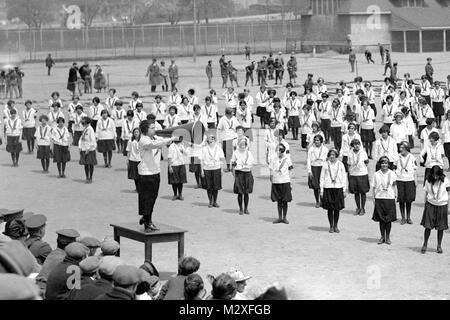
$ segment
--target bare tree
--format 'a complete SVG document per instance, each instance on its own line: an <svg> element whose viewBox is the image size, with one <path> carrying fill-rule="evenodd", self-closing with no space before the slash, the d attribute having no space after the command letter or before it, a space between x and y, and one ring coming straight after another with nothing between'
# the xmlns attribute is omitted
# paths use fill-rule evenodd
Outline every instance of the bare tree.
<svg viewBox="0 0 450 320"><path fill-rule="evenodd" d="M10 20L17 18L28 26L30 29L35 28L40 29L44 23L48 23L51 19L51 14L49 9L51 2L50 0L6 0L7 18Z"/></svg>

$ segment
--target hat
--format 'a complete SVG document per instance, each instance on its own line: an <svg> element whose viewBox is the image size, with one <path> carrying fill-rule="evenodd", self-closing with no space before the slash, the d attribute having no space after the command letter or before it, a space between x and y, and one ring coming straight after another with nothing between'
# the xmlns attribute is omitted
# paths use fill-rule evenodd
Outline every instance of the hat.
<svg viewBox="0 0 450 320"><path fill-rule="evenodd" d="M0 274L0 300L40 300L40 291L38 287L34 284L32 280L25 277L14 274L6 273L8 274Z"/></svg>
<svg viewBox="0 0 450 320"><path fill-rule="evenodd" d="M26 228L31 229L38 229L44 226L45 226L47 220L46 216L45 216L41 214L35 214L37 215L33 215L30 217L25 219L25 224Z"/></svg>
<svg viewBox="0 0 450 320"><path fill-rule="evenodd" d="M115 270L118 266L123 265L125 264L123 260L121 258L114 256L106 256L104 257L103 257L99 267L99 272L107 276L112 276Z"/></svg>
<svg viewBox="0 0 450 320"><path fill-rule="evenodd" d="M16 219L22 219L23 217L23 215L24 209L16 209L14 210L8 210L2 213L3 217L3 220L6 222Z"/></svg>
<svg viewBox="0 0 450 320"><path fill-rule="evenodd" d="M86 247L91 248L99 248L101 245L100 241L97 239L93 237L84 237L77 242L79 242L85 245Z"/></svg>
<svg viewBox="0 0 450 320"><path fill-rule="evenodd" d="M36 261L34 257L28 249L24 246L22 242L16 240L0 243L0 272L1 274L3 269L7 273L14 273L19 275L28 276L33 272L35 267Z"/></svg>
<svg viewBox="0 0 450 320"><path fill-rule="evenodd" d="M34 215L34 212L24 212L23 215L22 219L25 220L29 219L30 217Z"/></svg>
<svg viewBox="0 0 450 320"><path fill-rule="evenodd" d="M404 118L404 114L401 112L396 112L394 116L394 119L398 117Z"/></svg>
<svg viewBox="0 0 450 320"><path fill-rule="evenodd" d="M3 234L13 239L17 239L28 235L28 232L22 220L12 220L7 222L5 226L5 230Z"/></svg>
<svg viewBox="0 0 450 320"><path fill-rule="evenodd" d="M104 256L111 256L116 254L120 247L119 243L117 241L108 239L108 240L103 241L100 248Z"/></svg>
<svg viewBox="0 0 450 320"><path fill-rule="evenodd" d="M83 273L90 274L94 273L99 269L102 259L101 257L97 256L91 256L84 259L79 263L79 267L80 267Z"/></svg>
<svg viewBox="0 0 450 320"><path fill-rule="evenodd" d="M247 280L251 278L250 276L245 276L243 272L240 269L236 268L231 268L228 272L229 275L237 282L242 282Z"/></svg>
<svg viewBox="0 0 450 320"><path fill-rule="evenodd" d="M57 231L56 232L60 240L75 241L77 237L81 236L80 235L76 230L72 229L62 229Z"/></svg>
<svg viewBox="0 0 450 320"><path fill-rule="evenodd" d="M74 242L72 243L71 243L65 247L65 251L67 255L68 256L72 258L77 259L79 260L85 258L88 254L90 249L83 244L79 242Z"/></svg>
<svg viewBox="0 0 450 320"><path fill-rule="evenodd" d="M146 282L148 283L150 287L154 287L159 281L159 278L156 276L151 275L147 272L144 270L139 268L138 271L140 279L140 282Z"/></svg>
<svg viewBox="0 0 450 320"><path fill-rule="evenodd" d="M141 279L139 269L133 266L125 265L119 265L115 270L112 277L115 285L124 286L130 286L138 283Z"/></svg>

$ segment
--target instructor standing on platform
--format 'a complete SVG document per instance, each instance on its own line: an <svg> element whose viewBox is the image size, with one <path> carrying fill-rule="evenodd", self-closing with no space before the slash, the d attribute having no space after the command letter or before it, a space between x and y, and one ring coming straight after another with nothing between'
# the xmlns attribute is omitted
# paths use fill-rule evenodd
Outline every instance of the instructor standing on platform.
<svg viewBox="0 0 450 320"><path fill-rule="evenodd" d="M138 207L139 213L142 217L139 222L140 225L144 224L145 230L144 232L150 232L159 230L152 222L152 216L154 205L158 196L160 181L160 170L161 148L171 142L179 140L175 137L163 139L155 136L155 130L150 128L150 123L147 119L141 122L139 127L142 135L139 142L139 146L141 161L138 167L139 180L138 185Z"/></svg>

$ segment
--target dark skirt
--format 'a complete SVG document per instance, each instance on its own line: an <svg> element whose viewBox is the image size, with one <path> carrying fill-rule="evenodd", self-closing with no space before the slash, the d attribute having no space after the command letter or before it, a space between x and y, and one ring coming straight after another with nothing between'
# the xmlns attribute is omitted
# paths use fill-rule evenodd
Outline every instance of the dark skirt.
<svg viewBox="0 0 450 320"><path fill-rule="evenodd" d="M123 156L128 156L127 148L129 140L124 140L123 143Z"/></svg>
<svg viewBox="0 0 450 320"><path fill-rule="evenodd" d="M73 124L76 123L72 120L71 119L68 123L68 129L69 133L73 134Z"/></svg>
<svg viewBox="0 0 450 320"><path fill-rule="evenodd" d="M80 157L79 164L82 165L97 165L96 152L97 151L80 151Z"/></svg>
<svg viewBox="0 0 450 320"><path fill-rule="evenodd" d="M291 202L292 200L292 190L291 185L290 183L286 183L276 184L272 183L271 190L271 200L274 202L282 201L285 202Z"/></svg>
<svg viewBox="0 0 450 320"><path fill-rule="evenodd" d="M175 184L182 184L187 183L186 170L186 169L185 165L180 165L178 166L172 166L173 171L172 173L168 172L168 183L172 185Z"/></svg>
<svg viewBox="0 0 450 320"><path fill-rule="evenodd" d="M34 127L30 128L23 128L22 137L23 140L31 140L35 139L35 136L36 128Z"/></svg>
<svg viewBox="0 0 450 320"><path fill-rule="evenodd" d="M68 146L63 146L55 144L54 143L53 154L53 162L60 163L66 163L70 161L71 159L69 148Z"/></svg>
<svg viewBox="0 0 450 320"><path fill-rule="evenodd" d="M22 151L23 150L21 141L19 136L7 136L7 140L6 151L10 153L18 153Z"/></svg>
<svg viewBox="0 0 450 320"><path fill-rule="evenodd" d="M331 120L329 119L322 119L321 122L321 128L323 132L329 132L331 127Z"/></svg>
<svg viewBox="0 0 450 320"><path fill-rule="evenodd" d="M308 179L308 185L309 189L317 190L320 189L320 177L322 169L322 167L320 166L312 166L311 169L312 172L312 176L309 176Z"/></svg>
<svg viewBox="0 0 450 320"><path fill-rule="evenodd" d="M301 146L304 150L305 149L308 147L307 136L306 134L301 134Z"/></svg>
<svg viewBox="0 0 450 320"><path fill-rule="evenodd" d="M208 129L215 129L216 127L216 123L212 122L209 122L207 123Z"/></svg>
<svg viewBox="0 0 450 320"><path fill-rule="evenodd" d="M50 146L38 146L37 151L37 159L48 159L52 157L52 154Z"/></svg>
<svg viewBox="0 0 450 320"><path fill-rule="evenodd" d="M443 102L432 102L433 106L432 106L435 117L439 116L443 116L444 114L444 109Z"/></svg>
<svg viewBox="0 0 450 320"><path fill-rule="evenodd" d="M373 129L361 129L361 139L363 143L372 143L377 140L376 139L375 134Z"/></svg>
<svg viewBox="0 0 450 320"><path fill-rule="evenodd" d="M339 211L345 208L345 202L344 193L342 188L325 188L323 193L322 202L322 208L326 210L337 210Z"/></svg>
<svg viewBox="0 0 450 320"><path fill-rule="evenodd" d="M116 139L119 140L121 139L122 135L122 127L116 127Z"/></svg>
<svg viewBox="0 0 450 320"><path fill-rule="evenodd" d="M189 172L194 173L201 173L201 168L200 161L198 157L191 157L191 161L189 167Z"/></svg>
<svg viewBox="0 0 450 320"><path fill-rule="evenodd" d="M300 123L299 118L298 116L289 116L288 121L288 127L291 128L298 128L300 127Z"/></svg>
<svg viewBox="0 0 450 320"><path fill-rule="evenodd" d="M372 219L373 221L380 222L382 221L387 223L389 222L393 222L397 220L396 211L396 204L395 199L375 199L375 204L374 211Z"/></svg>
<svg viewBox="0 0 450 320"><path fill-rule="evenodd" d="M104 153L112 151L115 149L115 143L113 139L109 139L111 140L98 140L97 143L97 151L100 153Z"/></svg>
<svg viewBox="0 0 450 320"><path fill-rule="evenodd" d="M96 132L97 124L98 120L96 120L92 119L91 124L91 125L94 130L94 132Z"/></svg>
<svg viewBox="0 0 450 320"><path fill-rule="evenodd" d="M349 175L349 193L354 194L365 194L370 191L370 188L369 179L368 175L360 176L353 176Z"/></svg>
<svg viewBox="0 0 450 320"><path fill-rule="evenodd" d="M215 170L204 170L204 176L202 179L202 185L203 189L205 189L209 191L214 191L221 190L222 188L222 176L221 169L217 169Z"/></svg>
<svg viewBox="0 0 450 320"><path fill-rule="evenodd" d="M346 172L348 173L349 171L348 160L348 156L343 156L342 161L343 164Z"/></svg>
<svg viewBox="0 0 450 320"><path fill-rule="evenodd" d="M67 90L72 91L70 92L74 92L76 88L76 83L78 82L75 82L71 81L67 83Z"/></svg>
<svg viewBox="0 0 450 320"><path fill-rule="evenodd" d="M421 225L427 229L446 230L448 229L448 205L440 206L436 206L431 204L427 201L423 212L423 216L421 221Z"/></svg>
<svg viewBox="0 0 450 320"><path fill-rule="evenodd" d="M160 173L152 175L139 175L138 182L138 214L142 216L150 216L152 215L155 203L158 196L160 184Z"/></svg>
<svg viewBox="0 0 450 320"><path fill-rule="evenodd" d="M413 149L415 147L414 143L414 139L413 135L408 135L409 145L410 145L410 149Z"/></svg>
<svg viewBox="0 0 450 320"><path fill-rule="evenodd" d="M139 178L138 170L138 166L140 162L129 160L128 162L128 166L127 170L128 174L128 179L135 180Z"/></svg>
<svg viewBox="0 0 450 320"><path fill-rule="evenodd" d="M251 172L247 172L235 170L234 194L251 194L253 191L254 180L253 176Z"/></svg>
<svg viewBox="0 0 450 320"><path fill-rule="evenodd" d="M410 203L415 201L416 199L416 186L415 181L398 181L397 179L396 183L398 192L397 197L397 202L404 203Z"/></svg>
<svg viewBox="0 0 450 320"><path fill-rule="evenodd" d="M450 158L450 143L444 143L443 147L444 145L445 156L448 158Z"/></svg>
<svg viewBox="0 0 450 320"><path fill-rule="evenodd" d="M81 138L83 131L74 131L73 136L73 140L72 145L74 146L78 146L80 138Z"/></svg>

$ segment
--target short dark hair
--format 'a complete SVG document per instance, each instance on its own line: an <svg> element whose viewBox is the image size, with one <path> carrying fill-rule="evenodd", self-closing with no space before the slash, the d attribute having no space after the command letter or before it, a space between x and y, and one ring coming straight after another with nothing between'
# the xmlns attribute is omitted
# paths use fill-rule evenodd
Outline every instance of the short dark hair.
<svg viewBox="0 0 450 320"><path fill-rule="evenodd" d="M91 124L92 120L91 118L86 116L85 118L84 116L81 120L82 124Z"/></svg>
<svg viewBox="0 0 450 320"><path fill-rule="evenodd" d="M49 119L47 115L40 115L39 118L39 122L41 122L43 120L47 121L48 123Z"/></svg>
<svg viewBox="0 0 450 320"><path fill-rule="evenodd" d="M440 137L439 133L434 131L430 133L428 137L431 140L438 141Z"/></svg>
<svg viewBox="0 0 450 320"><path fill-rule="evenodd" d="M427 118L426 121L426 125L432 125L435 121L435 119L433 118Z"/></svg>
<svg viewBox="0 0 450 320"><path fill-rule="evenodd" d="M192 257L184 257L179 260L178 267L178 274L181 275L187 276L198 271L200 267L200 263L196 258Z"/></svg>
<svg viewBox="0 0 450 320"><path fill-rule="evenodd" d="M135 107L138 108L143 108L143 104L140 102L138 103L137 103Z"/></svg>
<svg viewBox="0 0 450 320"><path fill-rule="evenodd" d="M116 93L116 89L112 88L110 89L109 90L110 93L111 91L115 94Z"/></svg>
<svg viewBox="0 0 450 320"><path fill-rule="evenodd" d="M313 141L317 139L322 143L323 143L324 139L322 135L315 135L313 139Z"/></svg>
<svg viewBox="0 0 450 320"><path fill-rule="evenodd" d="M223 273L222 274L215 278L212 284L212 289L211 293L214 299L231 300L236 294L237 290L237 286L236 282L230 275Z"/></svg>
<svg viewBox="0 0 450 320"><path fill-rule="evenodd" d="M142 134L146 135L146 133L147 135L150 127L150 122L148 120L144 120L140 123L139 128Z"/></svg>
<svg viewBox="0 0 450 320"><path fill-rule="evenodd" d="M382 134L384 132L390 133L388 132L390 132L390 128L386 125L384 125L379 129L379 133Z"/></svg>
<svg viewBox="0 0 450 320"><path fill-rule="evenodd" d="M59 125L60 122L65 123L65 121L64 117L58 117L56 121L56 123L58 123Z"/></svg>
<svg viewBox="0 0 450 320"><path fill-rule="evenodd" d="M100 98L98 97L94 97L92 100L93 103L100 103Z"/></svg>
<svg viewBox="0 0 450 320"><path fill-rule="evenodd" d="M202 279L198 274L194 273L186 277L185 281L184 282L184 294L185 300L193 300L201 291L204 287L204 283Z"/></svg>
<svg viewBox="0 0 450 320"><path fill-rule="evenodd" d="M126 116L129 117L134 117L134 113L133 110L128 110Z"/></svg>
<svg viewBox="0 0 450 320"><path fill-rule="evenodd" d="M188 92L188 94L194 95L195 94L195 90L193 89L189 89Z"/></svg>
<svg viewBox="0 0 450 320"><path fill-rule="evenodd" d="M108 110L104 109L101 111L101 115L102 117L104 113L105 114L106 113L109 117L109 114Z"/></svg>
<svg viewBox="0 0 450 320"><path fill-rule="evenodd" d="M139 98L139 93L136 91L134 91L130 94L134 97Z"/></svg>
<svg viewBox="0 0 450 320"><path fill-rule="evenodd" d="M429 172L428 176L426 177L427 181L428 182L433 185L438 181L444 182L445 178L445 175L442 168L440 166L434 165ZM435 179L434 176L437 176L438 178L439 179Z"/></svg>

